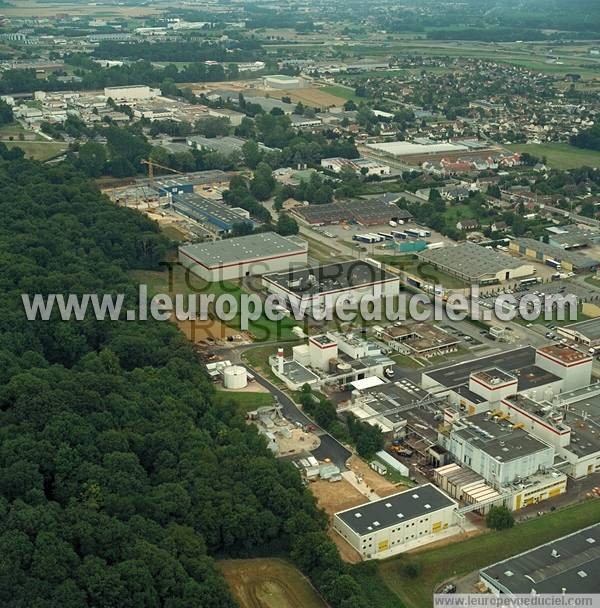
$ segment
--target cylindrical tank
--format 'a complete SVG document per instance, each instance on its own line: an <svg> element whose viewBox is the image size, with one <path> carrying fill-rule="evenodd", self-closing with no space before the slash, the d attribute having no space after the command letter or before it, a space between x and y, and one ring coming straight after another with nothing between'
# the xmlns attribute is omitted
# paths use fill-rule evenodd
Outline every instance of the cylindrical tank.
<svg viewBox="0 0 600 608"><path fill-rule="evenodd" d="M350 364L348 363L342 362L337 365L338 374L339 373L346 373L350 372L352 368Z"/></svg>
<svg viewBox="0 0 600 608"><path fill-rule="evenodd" d="M230 389L240 389L247 386L247 372L245 368L241 366L236 365L225 368L223 371L223 383L225 388Z"/></svg>

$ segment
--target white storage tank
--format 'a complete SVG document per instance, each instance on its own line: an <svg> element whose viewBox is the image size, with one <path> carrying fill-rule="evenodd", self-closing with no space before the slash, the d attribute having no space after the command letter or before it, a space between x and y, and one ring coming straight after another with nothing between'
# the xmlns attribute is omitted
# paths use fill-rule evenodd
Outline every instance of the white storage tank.
<svg viewBox="0 0 600 608"><path fill-rule="evenodd" d="M246 369L243 367L238 365L234 365L223 369L223 383L225 388L230 389L240 389L246 387L248 382Z"/></svg>

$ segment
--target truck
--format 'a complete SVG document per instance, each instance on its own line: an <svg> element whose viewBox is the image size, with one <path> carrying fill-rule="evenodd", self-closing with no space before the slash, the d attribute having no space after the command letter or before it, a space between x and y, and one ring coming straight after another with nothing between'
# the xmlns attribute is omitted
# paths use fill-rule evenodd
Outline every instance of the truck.
<svg viewBox="0 0 600 608"><path fill-rule="evenodd" d="M427 230L418 230L418 235L422 238L429 237L431 236L431 232Z"/></svg>
<svg viewBox="0 0 600 608"><path fill-rule="evenodd" d="M389 221L389 226L392 227L397 227L398 225L398 223L396 221L392 220Z"/></svg>
<svg viewBox="0 0 600 608"><path fill-rule="evenodd" d="M545 264L548 265L557 270L561 270L562 268L561 263L556 260L549 258L545 260Z"/></svg>

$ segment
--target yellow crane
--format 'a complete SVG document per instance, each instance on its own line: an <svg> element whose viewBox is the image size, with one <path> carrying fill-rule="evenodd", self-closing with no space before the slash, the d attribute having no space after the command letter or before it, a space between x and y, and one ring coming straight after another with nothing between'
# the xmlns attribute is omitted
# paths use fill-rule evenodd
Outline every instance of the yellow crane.
<svg viewBox="0 0 600 608"><path fill-rule="evenodd" d="M154 167L168 171L177 174L181 174L183 173L172 168L161 165L150 159L143 159L139 162L148 166L148 176L150 183L154 183Z"/></svg>

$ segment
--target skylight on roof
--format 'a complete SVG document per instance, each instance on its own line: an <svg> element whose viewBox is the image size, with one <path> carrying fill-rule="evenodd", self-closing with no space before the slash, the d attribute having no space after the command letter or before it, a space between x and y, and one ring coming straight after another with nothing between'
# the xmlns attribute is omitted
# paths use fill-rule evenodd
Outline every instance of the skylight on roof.
<svg viewBox="0 0 600 608"><path fill-rule="evenodd" d="M511 577L515 574L512 571L508 570L504 572L505 576L510 577Z"/></svg>
<svg viewBox="0 0 600 608"><path fill-rule="evenodd" d="M577 572L579 577L583 578L587 577L587 573L585 571L581 570Z"/></svg>
<svg viewBox="0 0 600 608"><path fill-rule="evenodd" d="M358 512L356 514L355 512L355 517L358 518L362 517L362 514Z"/></svg>
<svg viewBox="0 0 600 608"><path fill-rule="evenodd" d="M414 499L418 499L419 497L419 495L417 494L413 494L412 497Z"/></svg>
<svg viewBox="0 0 600 608"><path fill-rule="evenodd" d="M398 518L402 518L404 517L403 513L398 513L397 516Z"/></svg>

